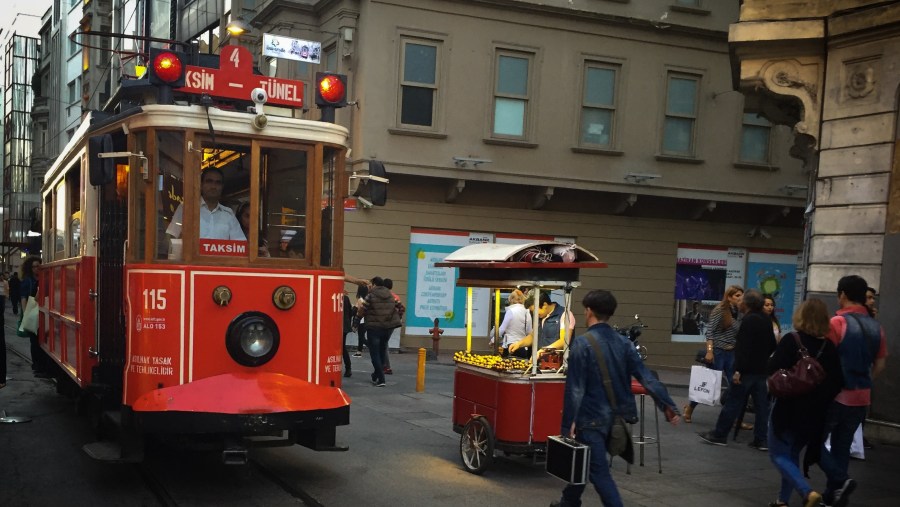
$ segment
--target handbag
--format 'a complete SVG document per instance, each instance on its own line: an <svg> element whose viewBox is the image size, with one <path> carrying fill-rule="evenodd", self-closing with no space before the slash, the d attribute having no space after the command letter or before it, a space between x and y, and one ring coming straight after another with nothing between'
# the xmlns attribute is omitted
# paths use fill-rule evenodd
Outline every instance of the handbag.
<svg viewBox="0 0 900 507"><path fill-rule="evenodd" d="M22 319L17 334L20 336L28 336L28 334L20 334L25 333L36 334L38 330L38 323L39 311L37 302L34 296L29 296L26 306L22 314Z"/></svg>
<svg viewBox="0 0 900 507"><path fill-rule="evenodd" d="M634 463L634 456L633 443L629 426L623 417L617 413L617 404L615 395L611 387L611 377L602 350L593 334L589 332L586 336L589 342L594 349L597 362L603 375L603 383L614 415L612 425L607 436L606 443L607 452L612 456L620 456L630 464Z"/></svg>
<svg viewBox="0 0 900 507"><path fill-rule="evenodd" d="M790 369L779 369L767 378L768 391L774 396L780 398L787 398L801 396L810 392L825 379L825 372L818 360L825 347L821 346L816 357L811 357L799 337L798 333L791 333L799 348L798 353L800 357Z"/></svg>
<svg viewBox="0 0 900 507"><path fill-rule="evenodd" d="M689 386L689 400L695 402L711 406L719 405L721 400L721 392L722 372L699 365L693 365L691 368L691 374Z"/></svg>

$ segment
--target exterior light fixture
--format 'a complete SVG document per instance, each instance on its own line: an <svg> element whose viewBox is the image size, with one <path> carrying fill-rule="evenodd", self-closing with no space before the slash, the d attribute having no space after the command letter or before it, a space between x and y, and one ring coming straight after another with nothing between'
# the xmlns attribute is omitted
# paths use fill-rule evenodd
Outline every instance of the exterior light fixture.
<svg viewBox="0 0 900 507"><path fill-rule="evenodd" d="M230 21L226 26L226 30L233 36L239 36L251 31L250 27L243 19L239 18L235 18Z"/></svg>

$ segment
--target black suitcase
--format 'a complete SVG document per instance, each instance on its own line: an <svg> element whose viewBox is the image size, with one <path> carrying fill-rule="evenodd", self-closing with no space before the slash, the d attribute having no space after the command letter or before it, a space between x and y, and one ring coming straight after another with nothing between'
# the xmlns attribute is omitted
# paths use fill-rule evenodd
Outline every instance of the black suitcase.
<svg viewBox="0 0 900 507"><path fill-rule="evenodd" d="M574 485L582 485L588 483L590 459L590 447L575 440L564 436L549 436L547 443L546 472Z"/></svg>

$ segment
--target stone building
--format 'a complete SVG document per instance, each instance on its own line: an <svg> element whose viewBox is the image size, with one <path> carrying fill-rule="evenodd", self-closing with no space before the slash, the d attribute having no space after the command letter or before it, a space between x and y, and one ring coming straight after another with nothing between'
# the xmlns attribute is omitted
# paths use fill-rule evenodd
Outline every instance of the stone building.
<svg viewBox="0 0 900 507"><path fill-rule="evenodd" d="M896 260L900 254L900 180L897 175L898 95L900 88L900 4L893 2L842 0L829 2L744 0L741 7L740 20L729 28L735 86L746 95L749 109L758 111L772 122L793 127L796 153L804 158L811 171L813 189L807 209L809 217L807 294L821 297L833 303L838 279L849 274L859 274L880 291L880 317L888 336L889 356L900 354L900 316L892 309L900 307L900 266ZM900 371L889 363L887 371L875 382L871 418L875 422L866 429L885 433L900 441L900 392L895 388L900 380Z"/></svg>

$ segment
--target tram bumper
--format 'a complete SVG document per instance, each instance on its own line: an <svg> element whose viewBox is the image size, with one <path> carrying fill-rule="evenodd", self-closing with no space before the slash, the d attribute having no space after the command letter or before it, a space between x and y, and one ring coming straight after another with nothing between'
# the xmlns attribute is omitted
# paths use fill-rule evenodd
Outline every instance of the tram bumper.
<svg viewBox="0 0 900 507"><path fill-rule="evenodd" d="M142 431L153 433L263 435L288 430L295 442L309 447L325 449L334 445L334 430L336 426L349 424L350 397L340 388L316 385L300 379L277 373L229 373L202 379L186 384L154 390L139 397L131 408L135 421Z"/></svg>

